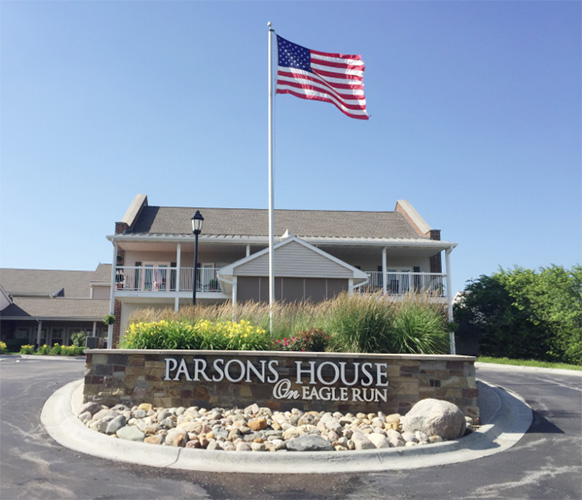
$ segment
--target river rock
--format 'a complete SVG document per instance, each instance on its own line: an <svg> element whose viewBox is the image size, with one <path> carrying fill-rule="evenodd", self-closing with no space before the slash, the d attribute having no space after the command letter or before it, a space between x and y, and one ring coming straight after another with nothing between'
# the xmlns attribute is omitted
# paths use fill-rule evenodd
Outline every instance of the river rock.
<svg viewBox="0 0 582 500"><path fill-rule="evenodd" d="M373 442L369 439L369 435L364 434L363 432L358 431L353 433L351 440L354 444L356 450L375 449L376 447Z"/></svg>
<svg viewBox="0 0 582 500"><path fill-rule="evenodd" d="M289 451L333 451L334 448L331 442L321 436L315 435L307 435L295 438L288 441L286 446Z"/></svg>
<svg viewBox="0 0 582 500"><path fill-rule="evenodd" d="M283 439L287 440L288 441L296 438L300 436L301 436L301 431L299 428L295 427L291 427L284 431L283 435Z"/></svg>
<svg viewBox="0 0 582 500"><path fill-rule="evenodd" d="M166 436L164 443L169 446L180 447L184 447L189 439L187 431L175 429L171 429Z"/></svg>
<svg viewBox="0 0 582 500"><path fill-rule="evenodd" d="M393 429L388 429L386 432L386 438L388 442L391 447L396 447L405 446L405 442L401 434Z"/></svg>
<svg viewBox="0 0 582 500"><path fill-rule="evenodd" d="M332 417L327 419L324 422L325 428L330 431L332 431L339 435L342 431L342 427L338 420L336 418Z"/></svg>
<svg viewBox="0 0 582 500"><path fill-rule="evenodd" d="M419 441L417 438L415 433L414 432L406 431L401 434L403 439L408 443L409 442L419 443L417 442Z"/></svg>
<svg viewBox="0 0 582 500"><path fill-rule="evenodd" d="M92 416L90 412L85 412L78 415L79 420L85 424L90 420Z"/></svg>
<svg viewBox="0 0 582 500"><path fill-rule="evenodd" d="M176 427L178 430L182 430L186 432L191 433L200 434L202 431L204 423L193 421L187 421L181 423Z"/></svg>
<svg viewBox="0 0 582 500"><path fill-rule="evenodd" d="M109 422L108 423L105 432L107 434L114 434L122 427L126 425L126 420L125 416L121 415L119 415L115 417Z"/></svg>
<svg viewBox="0 0 582 500"><path fill-rule="evenodd" d="M164 443L166 435L167 434L158 434L156 435L150 435L145 437L144 442L150 444L160 445Z"/></svg>
<svg viewBox="0 0 582 500"><path fill-rule="evenodd" d="M256 431L262 430L267 428L267 422L265 418L260 418L249 421L247 425L251 430Z"/></svg>
<svg viewBox="0 0 582 500"><path fill-rule="evenodd" d="M376 448L380 449L384 448L388 448L391 446L390 445L386 437L381 434L374 433L372 434L367 435L368 439L373 443Z"/></svg>
<svg viewBox="0 0 582 500"><path fill-rule="evenodd" d="M78 415L84 414L85 412L89 412L92 416L98 412L103 409L102 405L92 402L88 402L81 405L78 411Z"/></svg>
<svg viewBox="0 0 582 500"><path fill-rule="evenodd" d="M145 438L145 434L141 431L135 426L126 426L119 429L116 433L118 438L132 441L143 442Z"/></svg>
<svg viewBox="0 0 582 500"><path fill-rule="evenodd" d="M147 411L143 409L139 409L134 412L134 417L137 418L145 418L147 415Z"/></svg>
<svg viewBox="0 0 582 500"><path fill-rule="evenodd" d="M121 404L111 409L98 404L84 405L77 413L79 418L89 429L121 438L158 445L232 451L254 451L266 453L289 449L294 451L351 450L374 449L422 445L443 440L433 429L423 430L401 429L404 418L398 414L386 415L382 413L358 413L356 417L350 413L344 415L340 412L305 411L295 408L288 411L275 411L255 405L250 405L244 409L204 408L193 407L159 408L136 406L130 409ZM469 424L462 418L463 425Z"/></svg>
<svg viewBox="0 0 582 500"><path fill-rule="evenodd" d="M260 410L259 406L255 403L255 404L250 405L244 409L244 413L250 415L256 415Z"/></svg>
<svg viewBox="0 0 582 500"><path fill-rule="evenodd" d="M223 449L221 445L218 441L211 439L206 448L207 450L212 451L222 451Z"/></svg>
<svg viewBox="0 0 582 500"><path fill-rule="evenodd" d="M242 441L237 444L235 449L236 449L237 453L239 451L243 452L248 451L252 451L251 445L249 443Z"/></svg>

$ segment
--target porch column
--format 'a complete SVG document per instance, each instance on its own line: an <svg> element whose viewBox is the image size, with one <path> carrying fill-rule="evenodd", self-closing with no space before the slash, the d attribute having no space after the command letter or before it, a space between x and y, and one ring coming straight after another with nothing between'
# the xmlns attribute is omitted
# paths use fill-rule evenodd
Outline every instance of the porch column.
<svg viewBox="0 0 582 500"><path fill-rule="evenodd" d="M179 294L180 290L181 262L181 243L177 243L177 254L176 261L177 265L176 274L176 286L175 307L175 312L179 312Z"/></svg>
<svg viewBox="0 0 582 500"><path fill-rule="evenodd" d="M95 321L93 321L92 336L93 337L97 336L96 335L97 326L97 322Z"/></svg>
<svg viewBox="0 0 582 500"><path fill-rule="evenodd" d="M387 293L387 249L385 246L382 250L382 266L383 288L383 294L386 295Z"/></svg>
<svg viewBox="0 0 582 500"><path fill-rule="evenodd" d="M234 307L237 303L237 276L233 276L232 287L232 303Z"/></svg>
<svg viewBox="0 0 582 500"><path fill-rule="evenodd" d="M112 271L110 291L110 301L109 314L114 316L115 312L115 300L114 298L116 281L117 261L117 251L118 249L117 244L114 240L113 244L114 250L113 248ZM108 324L107 347L108 349L112 349L113 339L113 324Z"/></svg>
<svg viewBox="0 0 582 500"><path fill-rule="evenodd" d="M354 279L352 278L350 278L348 284L348 293L349 295L353 295L354 291Z"/></svg>
<svg viewBox="0 0 582 500"><path fill-rule="evenodd" d="M447 298L448 310L448 318L449 322L453 322L453 308L452 285L451 272L450 257L453 247L450 247L445 250L446 279ZM450 354L456 354L456 349L454 332L449 332L450 342Z"/></svg>
<svg viewBox="0 0 582 500"><path fill-rule="evenodd" d="M42 325L42 320L38 320L37 337L36 343L39 348L40 346L41 339Z"/></svg>
<svg viewBox="0 0 582 500"><path fill-rule="evenodd" d="M233 322L237 322L236 307L237 303L238 285L237 276L233 276L232 285L232 292L231 296L233 313L233 319L232 317Z"/></svg>
<svg viewBox="0 0 582 500"><path fill-rule="evenodd" d="M246 247L246 257L250 256L250 247L251 249L250 244L247 244Z"/></svg>

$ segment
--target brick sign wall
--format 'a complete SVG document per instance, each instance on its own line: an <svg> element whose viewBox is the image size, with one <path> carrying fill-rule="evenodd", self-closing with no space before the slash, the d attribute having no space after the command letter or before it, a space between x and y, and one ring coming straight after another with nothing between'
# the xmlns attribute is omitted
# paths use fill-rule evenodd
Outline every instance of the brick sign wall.
<svg viewBox="0 0 582 500"><path fill-rule="evenodd" d="M274 352L256 351L168 351L146 350L87 350L84 392L84 400L98 402L110 406L120 403L133 405L147 402L159 407L244 407L253 403L276 410L298 409L349 412L362 412L406 413L416 401L426 398L444 399L454 403L469 416L478 417L474 357L445 355L441 356L417 355Z"/></svg>

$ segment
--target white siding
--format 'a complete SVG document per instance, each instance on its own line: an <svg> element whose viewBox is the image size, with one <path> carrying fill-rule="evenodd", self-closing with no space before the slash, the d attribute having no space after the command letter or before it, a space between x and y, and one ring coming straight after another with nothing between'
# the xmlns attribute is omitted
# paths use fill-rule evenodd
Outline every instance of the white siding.
<svg viewBox="0 0 582 500"><path fill-rule="evenodd" d="M293 241L288 244L275 249L275 276L296 277L341 278L350 278L353 276L352 271L337 263L304 246L297 242ZM268 254L263 255L241 265L236 267L234 271L237 276L268 276Z"/></svg>

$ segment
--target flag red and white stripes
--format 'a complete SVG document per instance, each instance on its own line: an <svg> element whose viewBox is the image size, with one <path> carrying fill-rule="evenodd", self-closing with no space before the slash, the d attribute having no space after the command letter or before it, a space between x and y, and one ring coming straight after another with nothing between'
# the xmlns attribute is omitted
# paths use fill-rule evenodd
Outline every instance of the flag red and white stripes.
<svg viewBox="0 0 582 500"><path fill-rule="evenodd" d="M306 48L288 41L277 35L278 49L278 61L276 93L281 94L290 94L303 99L317 100L332 103L341 111L349 117L359 119L368 119L364 90L363 77L365 67L360 55L346 55L320 52Z"/></svg>

